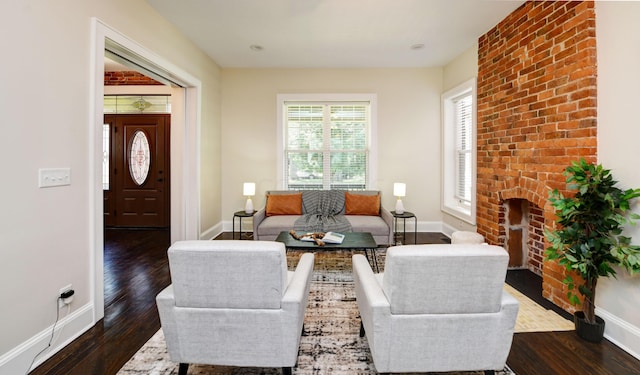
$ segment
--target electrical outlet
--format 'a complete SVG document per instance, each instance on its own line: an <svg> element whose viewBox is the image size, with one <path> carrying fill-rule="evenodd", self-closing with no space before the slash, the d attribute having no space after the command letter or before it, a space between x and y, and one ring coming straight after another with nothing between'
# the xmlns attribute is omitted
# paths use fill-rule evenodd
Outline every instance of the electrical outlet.
<svg viewBox="0 0 640 375"><path fill-rule="evenodd" d="M69 291L73 289L72 284L70 284L60 289L57 297L59 297L64 293ZM64 300L63 298L58 298L58 308L60 308L66 306L67 304Z"/></svg>

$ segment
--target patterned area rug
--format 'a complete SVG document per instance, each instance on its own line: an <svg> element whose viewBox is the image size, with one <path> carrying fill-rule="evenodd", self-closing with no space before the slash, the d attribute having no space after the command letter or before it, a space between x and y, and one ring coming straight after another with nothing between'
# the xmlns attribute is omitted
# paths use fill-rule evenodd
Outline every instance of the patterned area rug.
<svg viewBox="0 0 640 375"><path fill-rule="evenodd" d="M332 374L345 375L350 374L377 374L370 354L366 337L360 338L358 334L360 322L355 296L351 271L351 252L317 252L314 273L305 320L305 326L301 340L297 365L293 370L293 374ZM144 374L164 375L177 374L177 364L170 361L167 353L162 330L159 330L132 358L117 374L123 375ZM188 374L213 374L217 375L244 374L281 374L281 369L261 368L244 368L220 366L190 365ZM290 252L288 259L291 268L295 265L300 254L295 252ZM506 368L497 375L509 375L514 373ZM483 372L449 373L469 375L483 374ZM383 263L384 251L378 261ZM546 311L538 305L529 300L533 304ZM520 294L517 298L526 298ZM530 324L526 329L533 329ZM527 319L532 322L538 319Z"/></svg>

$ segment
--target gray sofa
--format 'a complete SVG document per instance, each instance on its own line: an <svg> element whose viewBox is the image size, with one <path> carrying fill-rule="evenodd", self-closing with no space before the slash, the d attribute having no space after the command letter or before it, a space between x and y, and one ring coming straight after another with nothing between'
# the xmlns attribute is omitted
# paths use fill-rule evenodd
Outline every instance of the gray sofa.
<svg viewBox="0 0 640 375"><path fill-rule="evenodd" d="M342 208L339 214L344 216L352 226L352 232L370 232L378 245L393 245L393 217L389 211L380 205L377 215L346 215L345 207ZM294 224L301 215L292 215L284 214L268 216L266 210L267 203L264 208L257 211L253 218L253 234L254 240L275 240L279 233L283 231L288 231L294 228ZM288 195L296 193L301 193L303 191L277 190L267 192L267 200L270 195ZM377 195L381 192L373 190L367 190L365 191L349 191L350 194L367 195ZM302 214L309 214L313 212L306 212L303 203L302 208Z"/></svg>

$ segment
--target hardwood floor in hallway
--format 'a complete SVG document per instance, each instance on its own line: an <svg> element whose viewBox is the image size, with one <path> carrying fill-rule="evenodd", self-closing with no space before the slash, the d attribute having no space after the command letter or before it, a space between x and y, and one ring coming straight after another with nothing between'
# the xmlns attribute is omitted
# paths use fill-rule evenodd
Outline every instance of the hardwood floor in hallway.
<svg viewBox="0 0 640 375"><path fill-rule="evenodd" d="M170 245L169 230L134 229L105 229L104 271L105 317L89 330L58 353L30 373L36 375L53 374L58 375L90 375L115 374L130 358L160 327L155 298L158 292L171 283L166 251Z"/></svg>
<svg viewBox="0 0 640 375"><path fill-rule="evenodd" d="M115 374L129 359L160 327L155 301L156 294L170 283L166 251L170 243L168 231L146 230L118 230L105 231L105 318L84 334L40 366L30 373L40 375L49 374L108 375ZM516 333L507 363L519 375L581 374L616 375L640 375L640 362L607 340L599 344L588 343L577 338L573 332ZM536 301L536 279L518 271L509 271L508 282ZM418 233L418 243L447 243L447 237L439 233ZM216 239L231 239L231 233L224 233Z"/></svg>

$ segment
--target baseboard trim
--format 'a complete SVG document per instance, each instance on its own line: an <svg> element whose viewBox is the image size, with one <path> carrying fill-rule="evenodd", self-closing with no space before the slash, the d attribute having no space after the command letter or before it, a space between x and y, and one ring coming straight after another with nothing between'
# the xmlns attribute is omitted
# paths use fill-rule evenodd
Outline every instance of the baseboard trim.
<svg viewBox="0 0 640 375"><path fill-rule="evenodd" d="M441 228L440 228L443 234L448 235L446 236L451 237L452 233L458 230L460 230L445 222L442 222L441 224Z"/></svg>
<svg viewBox="0 0 640 375"><path fill-rule="evenodd" d="M35 368L51 357L86 331L95 325L93 318L93 304L89 303L73 311L68 315L60 319L55 328L54 337L51 346L36 358L31 368ZM50 339L53 324L29 339L0 357L0 375L5 375L26 374L29 366L36 355L46 347ZM62 308L61 313L67 309Z"/></svg>
<svg viewBox="0 0 640 375"><path fill-rule="evenodd" d="M200 234L200 239L203 240L211 240L215 238L220 234L221 234L223 230L223 226L220 222L218 224L211 227L205 231Z"/></svg>
<svg viewBox="0 0 640 375"><path fill-rule="evenodd" d="M442 232L443 224L442 222L422 221L417 221L417 232ZM413 227L410 218L406 222L406 228L409 232Z"/></svg>
<svg viewBox="0 0 640 375"><path fill-rule="evenodd" d="M243 232L253 232L253 225L252 218L240 218L240 220L244 220L242 228ZM226 220L221 223L221 230L225 232L231 232L234 228L234 224L233 220ZM239 220L236 218L234 218L235 222L235 230L239 231L240 227L239 226Z"/></svg>
<svg viewBox="0 0 640 375"><path fill-rule="evenodd" d="M606 321L604 337L640 361L640 328L633 325L613 314L597 306L596 310L596 314Z"/></svg>

